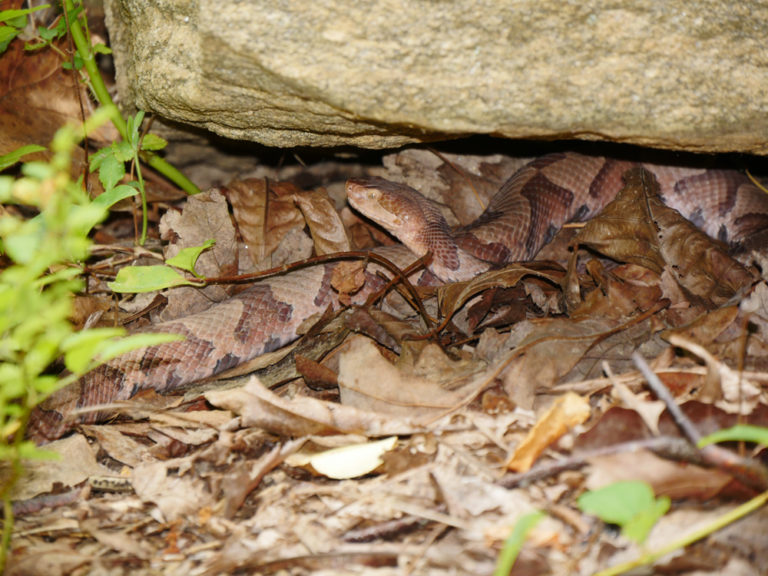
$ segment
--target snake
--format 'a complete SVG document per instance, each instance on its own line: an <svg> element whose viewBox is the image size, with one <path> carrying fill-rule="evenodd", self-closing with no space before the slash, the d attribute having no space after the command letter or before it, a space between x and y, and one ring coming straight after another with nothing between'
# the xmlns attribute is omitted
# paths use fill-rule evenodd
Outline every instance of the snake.
<svg viewBox="0 0 768 576"><path fill-rule="evenodd" d="M641 166L656 178L663 201L712 237L738 249L768 231L768 196L743 173L735 170L654 164L561 151L536 158L512 174L497 191L482 214L470 224L452 230L438 206L407 185L379 178L349 179L345 185L350 206L397 238L405 247L411 261L431 253L429 271L443 283L466 280L497 266L532 259L567 222L588 220L600 212L622 188L625 172ZM296 341L306 320L342 305L331 283L335 263L327 262L263 280L202 312L152 325L143 332L182 334L186 339L133 350L94 369L70 385L53 393L32 411L26 435L40 445L55 440L78 425L105 421L114 415L108 405L127 400L144 390L167 394L216 375ZM97 406L104 409L85 410Z"/></svg>

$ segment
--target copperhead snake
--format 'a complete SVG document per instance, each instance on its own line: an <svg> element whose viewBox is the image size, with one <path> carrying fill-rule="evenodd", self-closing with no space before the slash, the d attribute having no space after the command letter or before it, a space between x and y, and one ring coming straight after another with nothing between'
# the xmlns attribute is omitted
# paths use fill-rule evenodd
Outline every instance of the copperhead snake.
<svg viewBox="0 0 768 576"><path fill-rule="evenodd" d="M508 179L476 222L453 232L436 206L409 187L379 179L348 181L347 190L350 204L367 217L386 228L417 256L432 252L431 272L443 281L464 280L492 267L510 262L530 260L567 221L590 219L612 200L622 186L622 174L639 164L628 161L569 153L546 155L529 163ZM133 351L92 371L76 383L53 394L32 413L27 435L39 443L55 440L79 422L91 423L107 419L109 412L92 412L71 418L74 409L126 400L149 387L162 394L217 374L296 340L299 326L310 317L341 305L329 282L334 264L324 264L264 280L231 298L197 314L152 326L148 331L184 334L187 339ZM663 199L709 235L737 246L768 229L768 197L741 172L643 164L659 182Z"/></svg>

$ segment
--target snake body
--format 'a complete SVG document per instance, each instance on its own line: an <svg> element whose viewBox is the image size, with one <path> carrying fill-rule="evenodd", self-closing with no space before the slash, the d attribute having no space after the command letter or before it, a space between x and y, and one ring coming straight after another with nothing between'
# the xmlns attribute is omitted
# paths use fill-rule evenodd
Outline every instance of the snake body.
<svg viewBox="0 0 768 576"><path fill-rule="evenodd" d="M492 266L531 259L567 221L589 219L610 202L622 187L622 174L640 163L572 153L559 153L540 157L517 171L500 189L482 215L468 226L452 231L437 208L410 187L380 179L350 180L346 188L351 206L392 233L416 256L433 253L430 271L444 282L468 279ZM73 384L53 394L32 413L27 435L39 443L55 440L77 424L101 421L110 416L109 411L87 412L73 417L77 410L129 399L146 388L165 394L190 383L208 378L296 340L301 325L313 316L340 306L338 296L331 286L332 264L324 264L261 281L235 296L200 313L155 325L147 331L183 334L187 339L132 351L92 371ZM768 197L743 174L735 171L641 164L657 178L664 201L712 237L740 246L768 231Z"/></svg>

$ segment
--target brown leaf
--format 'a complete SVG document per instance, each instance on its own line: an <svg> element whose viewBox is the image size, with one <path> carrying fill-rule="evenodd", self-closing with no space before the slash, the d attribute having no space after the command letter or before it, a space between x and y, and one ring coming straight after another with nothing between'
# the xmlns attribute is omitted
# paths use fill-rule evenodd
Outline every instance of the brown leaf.
<svg viewBox="0 0 768 576"><path fill-rule="evenodd" d="M233 275L237 273L238 268L236 254L235 231L230 218L226 200L219 190L211 189L188 199L181 213L169 210L160 221L161 238L170 241L165 250L165 257L169 258L177 254L183 248L198 246L211 239L215 240L214 246L200 255L194 269L201 275L211 277ZM172 290L168 295L168 304L163 313L163 319L172 319L199 311L210 306L211 302L217 302L229 297L230 293L222 286L211 285L201 290L197 288L183 287Z"/></svg>
<svg viewBox="0 0 768 576"><path fill-rule="evenodd" d="M86 115L90 115L93 109L86 85L62 68L62 57L53 49L43 49L32 52L24 50L24 41L15 39L0 59L0 145L0 154L5 154L23 145L30 144L48 145L57 129L69 121L82 121L80 104L84 105ZM104 143L117 139L117 132L111 124L107 124L91 135L92 139ZM59 42L59 48L67 52L68 48L64 40Z"/></svg>
<svg viewBox="0 0 768 576"><path fill-rule="evenodd" d="M571 311L571 316L575 318L590 317L605 317L620 320L625 319L637 312L649 309L661 299L662 292L659 286L660 280L658 275L644 267L631 264L615 268L610 271L604 270L598 261L590 261L588 268L598 287L591 291L585 296L583 301Z"/></svg>
<svg viewBox="0 0 768 576"><path fill-rule="evenodd" d="M295 229L303 229L305 223L304 218L294 202L293 195L299 192L295 186L285 183L268 183L262 179L233 180L227 187L227 195L232 206L235 223L248 251L254 269L265 269L282 263L270 258L283 240Z"/></svg>
<svg viewBox="0 0 768 576"><path fill-rule="evenodd" d="M183 458L174 461L164 462L144 462L133 468L132 483L134 490L142 501L156 505L166 521L172 521L199 511L203 506L210 506L214 504L213 498L202 479L190 475L180 476L170 469L184 466Z"/></svg>
<svg viewBox="0 0 768 576"><path fill-rule="evenodd" d="M361 261L341 261L337 263L332 272L331 279L331 285L341 296L355 294L362 288L366 281L365 270L365 264Z"/></svg>
<svg viewBox="0 0 768 576"><path fill-rule="evenodd" d="M401 417L408 417L420 422L426 422L462 404L477 391L473 377L478 373L477 363L449 360L442 351L433 344L425 347L414 366L407 370L393 364L383 357L376 346L368 338L358 337L351 340L348 347L341 355L339 362L339 385L342 404L383 414Z"/></svg>
<svg viewBox="0 0 768 576"><path fill-rule="evenodd" d="M296 437L315 434L322 435L345 433L365 434L369 436L386 436L412 433L417 427L409 421L334 403L314 399L309 397L283 398L270 391L261 384L254 376L244 387L230 390L210 391L205 394L206 399L212 404L232 411L240 415L243 426L254 426L279 435Z"/></svg>
<svg viewBox="0 0 768 576"><path fill-rule="evenodd" d="M99 520L96 518L87 518L80 521L80 527L82 531L110 549L115 550L128 557L133 557L141 559L147 559L152 557L153 553L151 546L140 538L133 535L133 530L129 527L125 527L121 529L117 530L112 529L108 530L99 528Z"/></svg>
<svg viewBox="0 0 768 576"><path fill-rule="evenodd" d="M573 393L568 393L556 400L553 404L537 421L526 437L517 447L506 465L509 470L520 472L529 470L537 458L547 447L555 442L571 428L583 423L589 418L591 411L588 399Z"/></svg>
<svg viewBox="0 0 768 576"><path fill-rule="evenodd" d="M345 326L351 330L369 337L382 345L396 352L400 352L400 343L405 333L412 333L412 325L379 310L361 307L352 309L345 319Z"/></svg>
<svg viewBox="0 0 768 576"><path fill-rule="evenodd" d="M548 280L555 284L559 283L563 276L562 269L553 267L547 263L542 264L530 263L525 265L515 264L499 270L493 270L482 274L468 281L451 283L438 288L438 298L441 314L446 318L452 317L469 299L483 291L496 287L507 288L516 286L524 277L531 276Z"/></svg>
<svg viewBox="0 0 768 576"><path fill-rule="evenodd" d="M334 388L338 385L337 374L331 369L300 354L295 354L294 358L297 370L304 379L307 385L314 390Z"/></svg>
<svg viewBox="0 0 768 576"><path fill-rule="evenodd" d="M58 458L54 460L29 460L25 462L25 474L21 481L14 483L12 496L16 500L25 500L42 493L51 492L55 484L59 483L65 486L76 486L91 476L114 475L113 471L97 461L95 448L90 445L82 434L76 434L46 445L46 450L50 450L58 454Z"/></svg>
<svg viewBox="0 0 768 576"><path fill-rule="evenodd" d="M586 483L586 488L595 489L619 481L643 481L651 485L656 495L667 495L674 499L695 498L708 500L716 497L731 480L727 473L713 469L707 469L696 466L667 461L647 451L637 451L597 457L590 460L590 468Z"/></svg>
<svg viewBox="0 0 768 576"><path fill-rule="evenodd" d="M525 409L533 409L535 395L542 390L549 388L569 373L582 377L595 376L594 372L600 370L599 358L604 358L608 350L612 350L617 357L627 359L636 347L636 335L630 329L634 328L645 336L649 327L635 324L631 321L622 322L622 315L589 315L585 314L576 319L564 318L544 318L519 323L514 327L506 346L513 349L502 376L505 390L516 404ZM602 344L606 347L605 351L595 349Z"/></svg>
<svg viewBox="0 0 768 576"><path fill-rule="evenodd" d="M316 255L320 255L350 250L350 243L347 237L345 229L340 217L326 191L322 190L296 192L293 196L294 200L303 214L312 236Z"/></svg>
<svg viewBox="0 0 768 576"><path fill-rule="evenodd" d="M627 172L624 187L613 201L598 216L587 223L575 240L579 245L589 247L615 260L634 263L652 270L658 274L667 269L690 295L710 305L721 305L739 291L752 283L752 276L743 266L731 258L721 244L708 237L677 212L664 204L658 194L659 187L652 174L639 168Z"/></svg>

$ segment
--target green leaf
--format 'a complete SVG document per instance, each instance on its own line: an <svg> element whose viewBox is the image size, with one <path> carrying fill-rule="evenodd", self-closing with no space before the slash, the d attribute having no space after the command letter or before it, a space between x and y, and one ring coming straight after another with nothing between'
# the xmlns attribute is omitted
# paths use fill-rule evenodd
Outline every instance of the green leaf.
<svg viewBox="0 0 768 576"><path fill-rule="evenodd" d="M543 513L537 511L526 514L517 521L512 531L505 541L502 549L499 555L493 576L508 576L525 541L530 530L534 528L545 516Z"/></svg>
<svg viewBox="0 0 768 576"><path fill-rule="evenodd" d="M61 458L61 454L55 451L42 449L35 445L35 443L31 441L25 440L18 446L19 456L22 460L58 460Z"/></svg>
<svg viewBox="0 0 768 576"><path fill-rule="evenodd" d="M10 176L0 176L0 203L5 203L9 202L12 196L13 186L14 182L14 178Z"/></svg>
<svg viewBox="0 0 768 576"><path fill-rule="evenodd" d="M28 9L16 9L6 10L0 11L0 23L13 21L11 20L25 16L34 12L45 9L51 6L47 4ZM23 24L19 27L23 28L26 24Z"/></svg>
<svg viewBox="0 0 768 576"><path fill-rule="evenodd" d="M30 263L38 253L43 234L42 221L35 219L31 219L20 225L13 236L4 239L4 249L8 256L15 262L22 264Z"/></svg>
<svg viewBox="0 0 768 576"><path fill-rule="evenodd" d="M60 388L60 380L58 376L52 375L41 375L34 380L34 387L38 392L44 396L46 396L52 393L56 390Z"/></svg>
<svg viewBox="0 0 768 576"><path fill-rule="evenodd" d="M646 540L651 530L656 523L670 508L671 501L668 496L661 496L655 500L649 508L641 511L629 522L623 525L622 530L622 534L629 539L641 544Z"/></svg>
<svg viewBox="0 0 768 576"><path fill-rule="evenodd" d="M670 503L667 497L656 499L652 489L648 484L638 481L623 481L609 485L597 490L584 493L578 498L578 505L583 512L595 515L605 522L621 526L623 535L637 542L642 543L657 520L668 510Z"/></svg>
<svg viewBox="0 0 768 576"><path fill-rule="evenodd" d="M107 285L114 291L120 293L133 293L148 292L182 285L199 286L204 284L187 279L174 269L167 266L136 266L121 268L118 272L116 279Z"/></svg>
<svg viewBox="0 0 768 576"><path fill-rule="evenodd" d="M129 184L135 184L134 183L118 185L106 192L103 193L94 199L93 203L107 209L124 199L137 194L138 190L133 186Z"/></svg>
<svg viewBox="0 0 768 576"><path fill-rule="evenodd" d="M180 250L178 254L173 257L166 260L166 264L172 266L185 270L200 278L201 276L195 272L194 267L197 260L202 252L210 248L215 244L215 240L209 238L203 245L194 247L188 247Z"/></svg>
<svg viewBox="0 0 768 576"><path fill-rule="evenodd" d="M115 341L110 342L102 348L99 354L99 361L106 362L125 353L135 349L158 345L168 342L184 340L184 336L176 334L160 333L142 333L128 336Z"/></svg>
<svg viewBox="0 0 768 576"><path fill-rule="evenodd" d="M143 137L141 149L147 151L155 151L164 149L167 146L168 142L164 139L152 133L148 133Z"/></svg>
<svg viewBox="0 0 768 576"><path fill-rule="evenodd" d="M12 400L14 401L23 397L26 393L22 371L22 366L4 362L0 366L0 397L7 401ZM5 342L5 347L9 344Z"/></svg>
<svg viewBox="0 0 768 576"><path fill-rule="evenodd" d="M49 46L49 42L38 42L36 43L25 43L24 50L30 52L34 51L39 50L48 46Z"/></svg>
<svg viewBox="0 0 768 576"><path fill-rule="evenodd" d="M73 234L82 238L86 236L93 228L107 217L108 213L105 207L95 202L84 205L71 207L68 217L68 222ZM71 250L76 250L74 243L69 245ZM72 254L78 259L83 256Z"/></svg>
<svg viewBox="0 0 768 576"><path fill-rule="evenodd" d="M49 29L43 26L38 26L38 35L44 40L49 41L47 42L53 41L57 37L58 33L56 29Z"/></svg>
<svg viewBox="0 0 768 576"><path fill-rule="evenodd" d="M115 155L111 147L104 147L91 154L90 157L89 169L91 173L98 169L106 158Z"/></svg>
<svg viewBox="0 0 768 576"><path fill-rule="evenodd" d="M4 52L7 48L10 43L15 37L21 33L21 30L14 28L10 26L2 26L0 29L0 53Z"/></svg>
<svg viewBox="0 0 768 576"><path fill-rule="evenodd" d="M113 155L105 156L99 165L99 179L106 191L108 191L115 187L125 175L125 166L123 162L119 160Z"/></svg>
<svg viewBox="0 0 768 576"><path fill-rule="evenodd" d="M74 374L81 374L88 370L99 351L103 349L109 339L124 335L126 330L118 328L96 328L85 330L69 335L61 344L61 349L64 354L65 367Z"/></svg>
<svg viewBox="0 0 768 576"><path fill-rule="evenodd" d="M107 55L112 54L112 50L108 47L102 43L98 43L92 47L95 53L103 54Z"/></svg>
<svg viewBox="0 0 768 576"><path fill-rule="evenodd" d="M127 121L128 135L131 145L134 149L138 149L140 137L141 137L141 126L145 113L143 110L139 110L135 116L130 116Z"/></svg>
<svg viewBox="0 0 768 576"><path fill-rule="evenodd" d="M72 70L74 62L74 70L81 70L84 65L84 61L82 57L79 52L75 52L72 57L72 61L66 61L62 63L62 68L68 70Z"/></svg>
<svg viewBox="0 0 768 576"><path fill-rule="evenodd" d="M134 150L129 142L123 141L112 144L114 151L114 156L119 160L123 162L127 162L132 160L134 156Z"/></svg>
<svg viewBox="0 0 768 576"><path fill-rule="evenodd" d="M715 443L734 441L740 441L751 442L762 445L768 446L768 428L749 425L737 425L730 428L720 430L714 433L701 438L698 444L699 448Z"/></svg>
<svg viewBox="0 0 768 576"><path fill-rule="evenodd" d="M37 145L25 145L7 154L0 156L0 171L4 170L20 161L21 158L29 154L45 151L45 147Z"/></svg>
<svg viewBox="0 0 768 576"><path fill-rule="evenodd" d="M49 163L38 161L31 161L22 165L21 170L23 174L37 180L44 180L55 177L56 172L55 168Z"/></svg>

